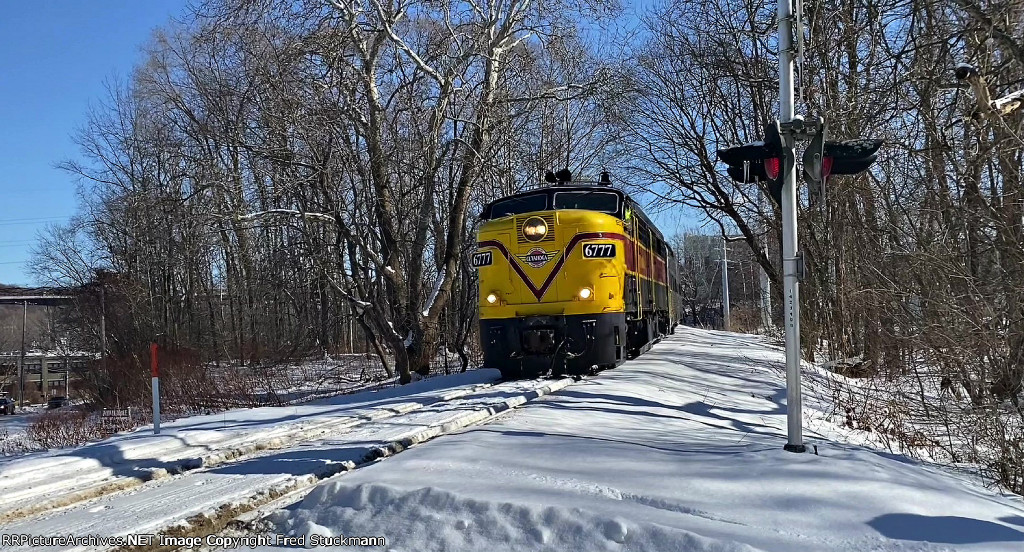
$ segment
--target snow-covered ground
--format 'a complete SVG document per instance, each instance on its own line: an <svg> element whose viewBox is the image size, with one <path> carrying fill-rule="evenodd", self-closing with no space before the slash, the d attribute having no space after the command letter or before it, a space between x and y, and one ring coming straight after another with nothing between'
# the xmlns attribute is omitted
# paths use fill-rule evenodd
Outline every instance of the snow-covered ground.
<svg viewBox="0 0 1024 552"><path fill-rule="evenodd" d="M276 448L311 438L320 432L383 418L486 386L501 376L496 370L481 370L445 377L432 378L400 389L394 388L378 392L341 396L299 405L232 410L210 415L187 417L163 424L159 435L153 435L152 425L81 447L0 459L0 521L14 517L26 509L38 510L48 502L63 502L62 497L102 494L108 489L171 472L216 462L271 446Z"/></svg>
<svg viewBox="0 0 1024 552"><path fill-rule="evenodd" d="M428 551L526 550L649 551L1003 551L1024 551L1024 502L1016 495L1003 495L966 475L852 443L860 436L831 411L831 386L840 381L808 365L805 394L807 444L818 452L800 455L784 452L786 418L782 352L753 336L683 328L638 359L583 381L543 380L497 383L497 371L484 370L423 381L406 386L284 407L241 410L176 420L158 437L143 429L77 449L0 460L0 540L6 535L110 537L144 533L205 535L241 514L243 523L219 529L221 537L305 537L307 546L314 536L384 537L388 545L351 550ZM107 548L94 545L41 547L23 543L2 550L87 550ZM301 542L260 547L264 550L294 550Z"/></svg>
<svg viewBox="0 0 1024 552"><path fill-rule="evenodd" d="M95 535L101 537L210 530L238 515L284 494L308 489L319 480L390 455L454 429L481 422L499 412L570 384L572 380L534 380L497 383L497 370L479 370L456 375L435 377L402 387L289 407L243 410L179 420L169 424L158 437L141 430L62 453L28 455L0 466L0 550L85 550L117 548L95 544L57 543L50 547L22 541L4 542L3 535Z"/></svg>
<svg viewBox="0 0 1024 552"><path fill-rule="evenodd" d="M850 431L832 424L827 402L813 386L820 378L807 377L806 436L811 453L799 455L782 451L786 439L785 382L780 370L783 354L752 336L683 328L638 359L532 403L493 422L412 449L392 459L322 482L299 503L271 514L266 534L370 536L384 536L389 551L568 550L593 551L920 551L1024 551L1024 503L1019 496L1000 494L968 476L848 442ZM266 545L262 550L288 550Z"/></svg>
<svg viewBox="0 0 1024 552"><path fill-rule="evenodd" d="M398 377L388 377L376 356L362 354L339 354L330 358L308 359L292 362L262 365L241 365L227 361L217 366L209 364L206 368L217 392L202 397L196 396L183 403L170 404L165 394L163 417L165 424L170 420L215 412L219 413L234 408L261 405L294 405L325 398L372 390L378 390L398 386ZM19 407L13 416L0 415L0 456L18 456L47 448L30 438L27 430L40 414L48 411L47 403ZM93 423L99 423L99 412L93 414ZM459 369L460 365L449 362L447 367ZM437 366L445 366L443 357L439 357ZM82 401L73 399L70 404L75 405ZM148 412L142 416L149 418Z"/></svg>

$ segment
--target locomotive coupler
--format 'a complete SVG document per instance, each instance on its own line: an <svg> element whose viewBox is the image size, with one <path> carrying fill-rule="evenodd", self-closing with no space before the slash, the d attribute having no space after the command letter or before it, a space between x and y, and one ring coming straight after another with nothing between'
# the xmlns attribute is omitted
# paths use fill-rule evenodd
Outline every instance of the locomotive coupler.
<svg viewBox="0 0 1024 552"><path fill-rule="evenodd" d="M525 353L532 354L550 354L554 353L557 347L555 339L555 330L551 328L531 328L522 330L522 346Z"/></svg>

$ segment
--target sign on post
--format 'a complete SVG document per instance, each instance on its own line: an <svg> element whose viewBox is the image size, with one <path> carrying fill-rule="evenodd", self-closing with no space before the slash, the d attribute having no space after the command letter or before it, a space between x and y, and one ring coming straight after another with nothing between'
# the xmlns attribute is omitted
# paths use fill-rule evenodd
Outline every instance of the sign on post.
<svg viewBox="0 0 1024 552"><path fill-rule="evenodd" d="M100 416L101 430L106 434L112 434L130 428L132 424L132 408L115 408L113 409L103 409Z"/></svg>

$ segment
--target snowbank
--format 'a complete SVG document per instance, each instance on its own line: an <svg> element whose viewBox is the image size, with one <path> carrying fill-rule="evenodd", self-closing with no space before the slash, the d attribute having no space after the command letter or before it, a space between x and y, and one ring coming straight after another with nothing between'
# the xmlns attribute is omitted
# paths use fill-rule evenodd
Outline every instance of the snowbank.
<svg viewBox="0 0 1024 552"><path fill-rule="evenodd" d="M334 397L298 405L234 410L179 419L162 426L160 435L153 435L151 426L76 448L0 459L0 521L46 510L123 488L127 480L139 481L162 477L168 473L229 461L238 456L312 439L324 431L386 418L481 388L501 378L498 370L476 370L449 376L439 376L396 388Z"/></svg>
<svg viewBox="0 0 1024 552"><path fill-rule="evenodd" d="M808 399L808 444L819 452L797 455L785 452L785 393L781 351L760 344L755 336L685 329L636 360L536 402L500 420L414 448L390 460L321 484L301 502L270 517L276 532L301 535L385 536L389 551L565 550L772 551L961 550L995 552L1024 550L1024 504L1018 496L1001 496L966 476L841 441L848 432L829 423L827 413L812 408L816 401Z"/></svg>

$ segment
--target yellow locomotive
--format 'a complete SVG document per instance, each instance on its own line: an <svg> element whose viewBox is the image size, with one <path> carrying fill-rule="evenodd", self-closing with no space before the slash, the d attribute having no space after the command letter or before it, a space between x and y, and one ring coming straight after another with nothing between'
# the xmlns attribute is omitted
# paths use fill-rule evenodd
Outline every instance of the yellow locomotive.
<svg viewBox="0 0 1024 552"><path fill-rule="evenodd" d="M614 366L647 350L659 337L673 331L678 277L676 259L660 232L628 195L607 185L566 184L530 190L498 199L483 207L477 247L470 260L479 273L480 334L486 367L499 368L505 378L536 377L550 370L554 375L581 374ZM602 183L609 181L605 172Z"/></svg>

